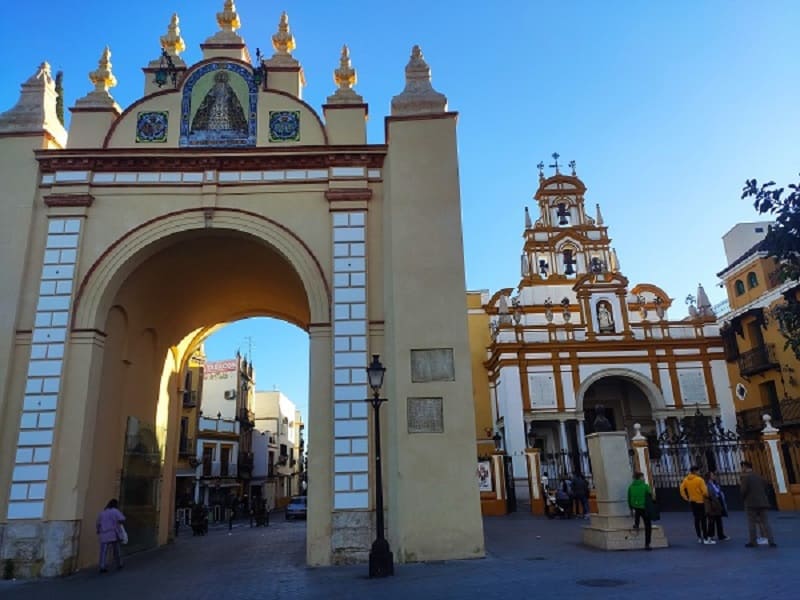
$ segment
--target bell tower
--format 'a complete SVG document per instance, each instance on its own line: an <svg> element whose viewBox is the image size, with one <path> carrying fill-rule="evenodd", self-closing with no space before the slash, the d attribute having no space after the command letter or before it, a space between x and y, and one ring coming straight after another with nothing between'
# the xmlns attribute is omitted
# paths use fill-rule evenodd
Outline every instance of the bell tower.
<svg viewBox="0 0 800 600"><path fill-rule="evenodd" d="M539 206L540 217L533 224L526 208L525 241L522 259L523 271L522 276L532 281L546 279L553 283L570 281L588 273L598 273L616 270L614 253L610 246L610 241L598 204L595 217L590 217L586 212L584 198L586 187L576 174L575 161L570 161L567 165L571 171L569 175L561 173L560 154L553 153L553 163L548 166L556 171L549 178L544 175L545 163L539 163L539 188L534 196Z"/></svg>

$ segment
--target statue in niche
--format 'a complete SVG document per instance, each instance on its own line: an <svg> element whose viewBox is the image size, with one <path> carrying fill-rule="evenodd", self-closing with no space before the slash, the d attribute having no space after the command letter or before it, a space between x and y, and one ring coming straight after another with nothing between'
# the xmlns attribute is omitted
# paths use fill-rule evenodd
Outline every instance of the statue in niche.
<svg viewBox="0 0 800 600"><path fill-rule="evenodd" d="M223 70L214 75L214 84L205 96L192 121L190 134L194 136L203 132L208 132L213 138L240 137L248 133L248 121L239 99L229 82L229 74Z"/></svg>
<svg viewBox="0 0 800 600"><path fill-rule="evenodd" d="M598 325L600 333L611 333L615 332L615 327L610 305L608 302L602 301L597 304L596 308Z"/></svg>

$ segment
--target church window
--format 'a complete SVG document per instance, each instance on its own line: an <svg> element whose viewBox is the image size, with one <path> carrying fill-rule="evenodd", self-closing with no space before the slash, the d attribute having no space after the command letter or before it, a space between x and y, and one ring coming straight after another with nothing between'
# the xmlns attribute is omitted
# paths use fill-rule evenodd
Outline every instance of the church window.
<svg viewBox="0 0 800 600"><path fill-rule="evenodd" d="M758 283L758 279L756 273L752 272L749 272L747 276L747 280L748 288L751 289L757 287Z"/></svg>
<svg viewBox="0 0 800 600"><path fill-rule="evenodd" d="M740 280L736 280L735 285L734 283L735 294L738 296L743 295L745 292L745 288L744 283Z"/></svg>

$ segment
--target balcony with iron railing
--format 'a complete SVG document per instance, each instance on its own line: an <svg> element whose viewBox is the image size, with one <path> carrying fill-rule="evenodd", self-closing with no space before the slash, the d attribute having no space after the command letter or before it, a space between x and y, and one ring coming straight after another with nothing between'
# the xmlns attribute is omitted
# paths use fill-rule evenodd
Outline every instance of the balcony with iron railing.
<svg viewBox="0 0 800 600"><path fill-rule="evenodd" d="M231 462L209 461L207 460L202 462L202 477L234 477L237 473L237 463Z"/></svg>
<svg viewBox="0 0 800 600"><path fill-rule="evenodd" d="M740 353L738 359L739 371L742 376L749 376L780 367L775 358L775 349L774 344L762 344L750 350Z"/></svg>
<svg viewBox="0 0 800 600"><path fill-rule="evenodd" d="M231 419L201 417L199 420L198 427L199 431L204 432L225 433L239 435L240 429L240 423Z"/></svg>
<svg viewBox="0 0 800 600"><path fill-rule="evenodd" d="M745 433L752 433L761 431L764 427L763 415L768 414L772 417L771 425L779 427L793 425L800 425L800 398L785 398L776 403L772 406L763 406L751 409L743 410L737 412L737 418L738 428Z"/></svg>

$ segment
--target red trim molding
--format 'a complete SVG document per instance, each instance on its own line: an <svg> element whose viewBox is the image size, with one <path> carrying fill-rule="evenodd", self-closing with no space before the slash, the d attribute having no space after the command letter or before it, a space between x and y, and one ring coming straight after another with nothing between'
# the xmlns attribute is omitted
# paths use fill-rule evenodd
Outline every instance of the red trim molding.
<svg viewBox="0 0 800 600"><path fill-rule="evenodd" d="M256 148L223 154L219 149L195 152L180 148L159 150L156 154L152 149L128 149L117 151L104 150L98 151L41 150L36 152L42 174L75 170L99 172L159 171L163 172L221 170L323 169L341 166L359 166L367 168L382 168L387 151L387 145L341 146L325 146L308 146L296 149L278 148L274 149Z"/></svg>
<svg viewBox="0 0 800 600"><path fill-rule="evenodd" d="M90 207L94 201L94 197L90 194L51 194L43 196L43 200L46 206L51 207Z"/></svg>
<svg viewBox="0 0 800 600"><path fill-rule="evenodd" d="M327 200L331 202L340 201L350 201L354 200L361 201L367 201L371 199L373 195L372 190L368 188L334 188L325 191L325 196Z"/></svg>

